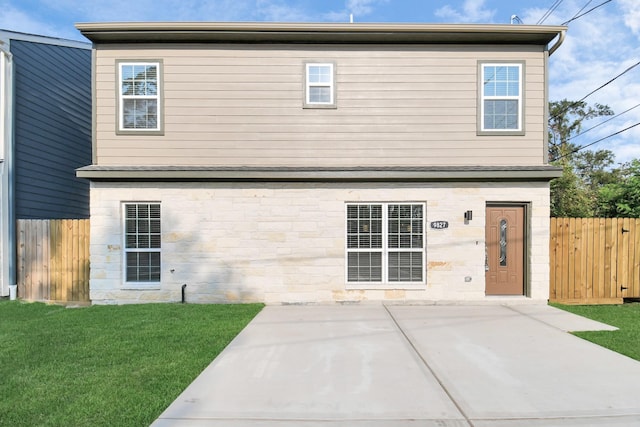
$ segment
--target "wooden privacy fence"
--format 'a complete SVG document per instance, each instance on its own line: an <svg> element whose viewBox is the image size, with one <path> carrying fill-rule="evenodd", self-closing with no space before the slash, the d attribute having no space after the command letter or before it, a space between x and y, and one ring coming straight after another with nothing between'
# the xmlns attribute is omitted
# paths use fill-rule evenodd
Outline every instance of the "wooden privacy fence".
<svg viewBox="0 0 640 427"><path fill-rule="evenodd" d="M551 218L550 229L550 301L572 304L590 304L621 303L624 298L640 298L640 219L629 218Z"/></svg>
<svg viewBox="0 0 640 427"><path fill-rule="evenodd" d="M89 303L89 257L90 223L88 219L66 219L62 220L17 220L17 272L18 296L24 300L85 304Z"/></svg>
<svg viewBox="0 0 640 427"><path fill-rule="evenodd" d="M640 219L620 218L551 218L550 229L550 301L577 304L621 303L624 298L640 298ZM24 300L85 304L89 303L89 259L90 223L88 219L78 220L17 220L17 270L18 296Z"/></svg>

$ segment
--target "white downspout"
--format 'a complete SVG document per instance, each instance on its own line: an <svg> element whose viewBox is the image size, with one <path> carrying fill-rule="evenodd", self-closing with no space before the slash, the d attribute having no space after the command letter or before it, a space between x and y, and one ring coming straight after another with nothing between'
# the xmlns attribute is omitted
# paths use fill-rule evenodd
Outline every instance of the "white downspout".
<svg viewBox="0 0 640 427"><path fill-rule="evenodd" d="M12 223L13 213L13 207L10 202L13 190L11 177L13 162L13 102L12 56L5 41L0 40L0 296L9 296L9 286L15 283L13 268L15 256L15 249Z"/></svg>
<svg viewBox="0 0 640 427"><path fill-rule="evenodd" d="M566 27L562 30L559 33L557 41L549 48L544 52L544 72L545 74L544 79L545 83L544 92L544 103L545 107L544 112L544 123L548 123L549 117L549 57L554 52L562 45L566 37ZM549 147L548 132L545 131L543 135L543 144L544 148L543 153L543 163L547 165L549 164Z"/></svg>
<svg viewBox="0 0 640 427"><path fill-rule="evenodd" d="M566 28L565 30L560 31L558 40L554 45L549 48L549 56L551 56L563 43L566 37Z"/></svg>

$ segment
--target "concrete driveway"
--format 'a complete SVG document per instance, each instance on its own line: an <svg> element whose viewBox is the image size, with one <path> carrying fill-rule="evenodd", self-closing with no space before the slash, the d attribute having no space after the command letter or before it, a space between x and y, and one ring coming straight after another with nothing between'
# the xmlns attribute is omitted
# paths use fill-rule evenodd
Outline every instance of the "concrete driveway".
<svg viewBox="0 0 640 427"><path fill-rule="evenodd" d="M155 422L154 427L177 426L271 427L276 426L515 426L640 426L640 363L570 335L566 330L592 330L612 328L547 306L535 305L430 306L380 305L357 306L267 306Z"/></svg>

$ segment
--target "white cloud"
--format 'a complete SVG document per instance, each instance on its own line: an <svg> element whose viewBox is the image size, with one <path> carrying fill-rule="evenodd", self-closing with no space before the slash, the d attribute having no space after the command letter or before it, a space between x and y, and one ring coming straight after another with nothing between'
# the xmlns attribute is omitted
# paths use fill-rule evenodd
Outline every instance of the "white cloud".
<svg viewBox="0 0 640 427"><path fill-rule="evenodd" d="M640 59L640 47L627 24L629 7L623 10L621 2L612 2L570 23L565 42L550 58L550 101L565 99L576 101L603 85ZM640 100L640 78L640 66L588 96L585 100L590 106L596 103L608 105L617 114L637 104ZM587 148L591 150L609 149L615 153L617 162L625 162L640 155L639 141L640 129L636 128L631 130L604 140ZM597 128L574 140L576 144L585 145L609 136L635 123L640 122L640 107ZM543 24L558 24L571 19L584 5L584 1L570 0L564 2ZM546 9L537 8L524 11L520 16L528 25L537 22L545 13ZM604 117L590 120L584 124L584 129L589 128L608 118Z"/></svg>
<svg viewBox="0 0 640 427"><path fill-rule="evenodd" d="M257 0L256 5L257 12L260 20L283 22L302 22L310 20L308 15L304 10L299 7L287 4L287 2L279 0Z"/></svg>
<svg viewBox="0 0 640 427"><path fill-rule="evenodd" d="M435 15L440 18L454 22L461 22L465 23L474 22L483 22L487 23L492 21L495 15L496 11L485 8L485 0L465 0L462 6L462 11L458 10L448 5L443 6L435 11Z"/></svg>
<svg viewBox="0 0 640 427"><path fill-rule="evenodd" d="M640 36L640 2L637 0L618 0L619 7L622 12L624 16L624 21L626 26L631 29L634 34Z"/></svg>
<svg viewBox="0 0 640 427"><path fill-rule="evenodd" d="M627 132L625 137L615 140L612 144L605 148L614 152L616 156L615 159L616 163L627 163L634 159L640 159L640 146L637 142L640 138L640 130L636 127Z"/></svg>
<svg viewBox="0 0 640 427"><path fill-rule="evenodd" d="M62 11L73 10L85 20L96 21L253 21L304 22L323 20L343 20L348 19L349 12L360 15L370 14L376 4L389 0L346 0L344 9L325 13L315 11L306 1L276 0L135 0L112 0L108 2L69 0L41 0L48 2L49 7Z"/></svg>
<svg viewBox="0 0 640 427"><path fill-rule="evenodd" d="M355 15L359 16L363 16L371 14L377 4L384 3L388 0L347 0L346 5L347 10Z"/></svg>
<svg viewBox="0 0 640 427"><path fill-rule="evenodd" d="M324 13L321 15L320 20L323 20L337 22L341 21L344 22L348 22L352 13L355 21L363 21L365 17L373 13L376 7L389 1L390 0L347 0L344 9L340 10L335 10Z"/></svg>
<svg viewBox="0 0 640 427"><path fill-rule="evenodd" d="M274 1L229 0L211 0L207 1L199 0L112 0L108 2L100 1L60 0L42 0L48 7L61 13L74 13L81 19L87 21L105 22L110 21L214 21L247 20L248 15L254 19L258 19L258 13L262 10L266 13L273 9Z"/></svg>

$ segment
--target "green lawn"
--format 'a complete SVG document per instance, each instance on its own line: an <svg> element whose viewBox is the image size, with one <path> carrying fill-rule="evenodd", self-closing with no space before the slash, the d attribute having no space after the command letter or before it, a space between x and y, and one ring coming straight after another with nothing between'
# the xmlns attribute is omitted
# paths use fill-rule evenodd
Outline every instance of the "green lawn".
<svg viewBox="0 0 640 427"><path fill-rule="evenodd" d="M615 305L574 306L562 305L554 305L554 306L573 313L620 328L616 331L576 332L573 334L590 341L640 361L640 304L634 302L633 304Z"/></svg>
<svg viewBox="0 0 640 427"><path fill-rule="evenodd" d="M0 300L0 426L148 426L223 349L264 306L258 304L242 305L152 304L117 306L98 306L71 309L36 303L31 304Z"/></svg>

